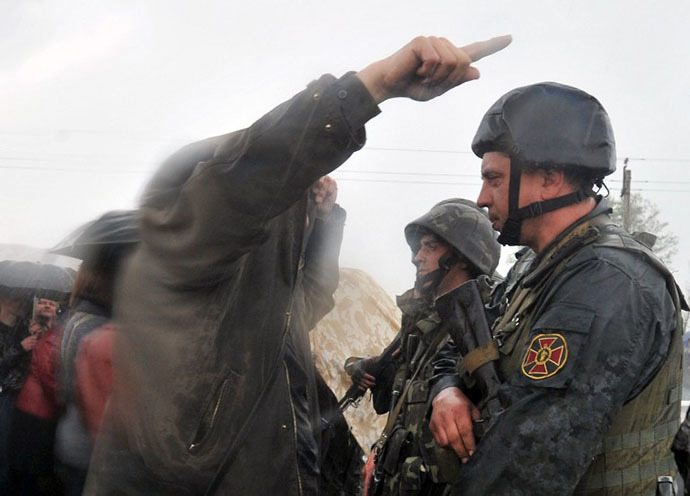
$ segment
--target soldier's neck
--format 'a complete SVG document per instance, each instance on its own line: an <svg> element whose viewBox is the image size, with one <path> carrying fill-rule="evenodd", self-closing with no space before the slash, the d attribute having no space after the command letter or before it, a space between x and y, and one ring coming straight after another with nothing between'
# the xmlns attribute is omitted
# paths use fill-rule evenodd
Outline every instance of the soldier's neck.
<svg viewBox="0 0 690 496"><path fill-rule="evenodd" d="M469 273L464 267L459 264L455 264L449 271L440 283L436 291L435 296L437 298L455 289L472 278Z"/></svg>
<svg viewBox="0 0 690 496"><path fill-rule="evenodd" d="M522 232L523 244L529 247L538 254L548 246L559 235L575 222L589 213L596 207L596 201L592 198L588 198L580 203L549 212L540 216L523 221Z"/></svg>

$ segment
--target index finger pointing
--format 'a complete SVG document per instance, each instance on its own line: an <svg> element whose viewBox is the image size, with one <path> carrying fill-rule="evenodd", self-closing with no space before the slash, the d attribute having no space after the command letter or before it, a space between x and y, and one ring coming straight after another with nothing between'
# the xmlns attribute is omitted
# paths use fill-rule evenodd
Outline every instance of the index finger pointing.
<svg viewBox="0 0 690 496"><path fill-rule="evenodd" d="M469 56L469 57L472 62L477 61L485 57L501 50L508 46L512 41L512 35L503 35L486 40L473 43L460 48Z"/></svg>

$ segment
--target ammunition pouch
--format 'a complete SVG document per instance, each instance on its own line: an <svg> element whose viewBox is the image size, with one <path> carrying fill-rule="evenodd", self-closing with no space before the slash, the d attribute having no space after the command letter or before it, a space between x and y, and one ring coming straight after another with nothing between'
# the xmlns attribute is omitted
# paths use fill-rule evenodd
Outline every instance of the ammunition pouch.
<svg viewBox="0 0 690 496"><path fill-rule="evenodd" d="M389 438L383 446L377 461L377 469L380 465L380 471L390 476L397 472L397 464L400 459L400 455L403 448L409 444L411 437L409 431L400 426L396 426L392 432Z"/></svg>
<svg viewBox="0 0 690 496"><path fill-rule="evenodd" d="M420 442L420 447L425 467L432 482L439 484L447 484L452 482L459 476L462 465L460 460L456 453L451 449L442 448L434 441L433 436L430 431L426 430Z"/></svg>
<svg viewBox="0 0 690 496"><path fill-rule="evenodd" d="M417 495L421 490L426 476L424 468L424 460L419 456L412 456L405 459L401 467L400 476L400 495Z"/></svg>

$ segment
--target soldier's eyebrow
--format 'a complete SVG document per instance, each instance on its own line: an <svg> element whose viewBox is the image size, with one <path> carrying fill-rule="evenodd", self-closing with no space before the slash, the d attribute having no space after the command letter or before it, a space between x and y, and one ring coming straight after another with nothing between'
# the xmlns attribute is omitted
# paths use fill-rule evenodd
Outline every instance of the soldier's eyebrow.
<svg viewBox="0 0 690 496"><path fill-rule="evenodd" d="M493 179L501 176L502 174L499 172L495 170L489 169L491 168L481 169L481 177L484 179Z"/></svg>

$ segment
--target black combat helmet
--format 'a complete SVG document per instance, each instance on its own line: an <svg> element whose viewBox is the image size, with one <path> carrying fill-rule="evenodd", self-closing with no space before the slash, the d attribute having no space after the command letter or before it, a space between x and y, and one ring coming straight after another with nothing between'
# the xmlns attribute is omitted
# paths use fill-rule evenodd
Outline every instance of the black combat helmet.
<svg viewBox="0 0 690 496"><path fill-rule="evenodd" d="M591 184L601 184L602 178L616 170L615 140L608 115L599 101L585 92L576 88L552 82L545 82L515 89L502 96L485 114L472 143L473 152L481 159L486 152L497 151L507 154L511 160L511 169L509 199L509 215L498 241L505 244L518 244L522 220L578 202L589 196L594 196ZM534 203L518 209L520 174L523 168L557 168L576 170L591 179L590 185L574 193L550 200Z"/></svg>
<svg viewBox="0 0 690 496"><path fill-rule="evenodd" d="M420 238L425 234L430 232L453 247L457 252L468 261L482 274L492 275L498 265L500 254L500 248L490 222L485 212L478 207L475 203L465 199L453 198L439 202L435 205L425 214L408 224L404 230L407 243L415 254L420 248Z"/></svg>

